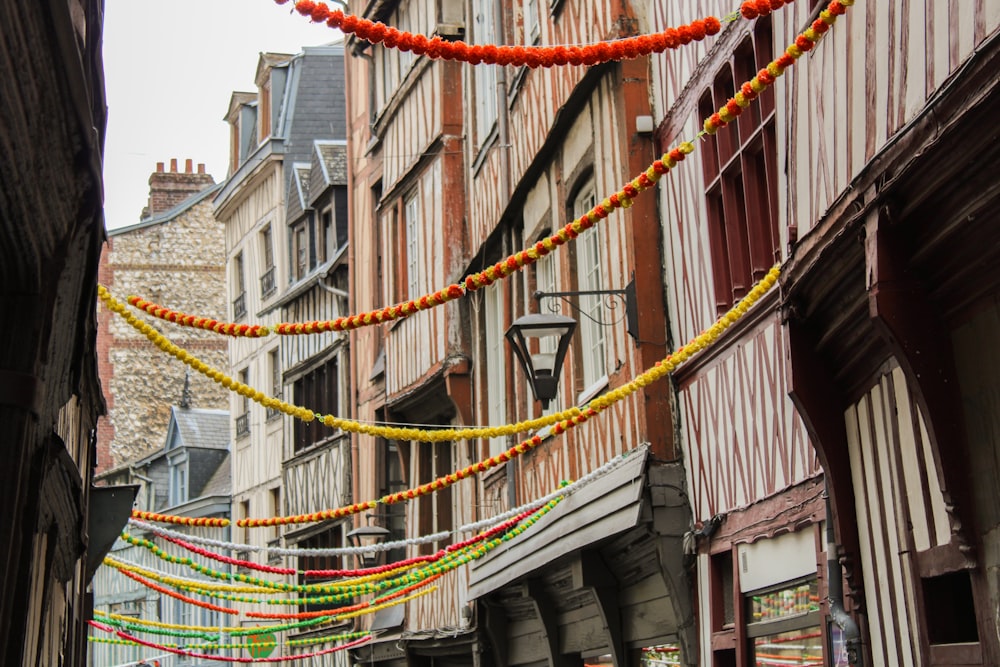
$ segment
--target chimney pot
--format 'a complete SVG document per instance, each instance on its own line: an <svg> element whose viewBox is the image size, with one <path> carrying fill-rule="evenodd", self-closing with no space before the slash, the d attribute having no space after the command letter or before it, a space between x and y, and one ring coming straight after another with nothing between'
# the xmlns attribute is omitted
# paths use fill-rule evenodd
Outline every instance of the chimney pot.
<svg viewBox="0 0 1000 667"><path fill-rule="evenodd" d="M185 173L189 173L188 174L192 173L193 169L193 160L189 158L187 158L185 164Z"/></svg>
<svg viewBox="0 0 1000 667"><path fill-rule="evenodd" d="M175 158L171 158L170 163L170 169L171 173L176 173L177 171L177 159Z"/></svg>
<svg viewBox="0 0 1000 667"><path fill-rule="evenodd" d="M205 174L205 165L204 163L200 163L198 164L197 173L200 174Z"/></svg>
<svg viewBox="0 0 1000 667"><path fill-rule="evenodd" d="M157 162L156 165L156 169L157 173L163 173L164 171L164 162Z"/></svg>

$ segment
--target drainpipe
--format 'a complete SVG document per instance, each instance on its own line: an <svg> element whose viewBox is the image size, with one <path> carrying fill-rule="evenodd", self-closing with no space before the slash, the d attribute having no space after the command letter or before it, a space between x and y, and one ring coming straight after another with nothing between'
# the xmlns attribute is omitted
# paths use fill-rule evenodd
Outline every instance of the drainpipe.
<svg viewBox="0 0 1000 667"><path fill-rule="evenodd" d="M826 534L828 601L830 617L843 632L845 638L848 661L850 665L863 665L860 629L852 616L845 611L843 603L843 574L841 565L838 557L839 547L836 540L829 493L825 489L823 495L826 507Z"/></svg>

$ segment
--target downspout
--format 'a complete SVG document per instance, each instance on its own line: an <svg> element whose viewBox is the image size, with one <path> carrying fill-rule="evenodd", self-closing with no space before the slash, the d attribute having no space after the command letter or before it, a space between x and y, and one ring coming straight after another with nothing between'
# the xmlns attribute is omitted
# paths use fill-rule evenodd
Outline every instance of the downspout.
<svg viewBox="0 0 1000 667"><path fill-rule="evenodd" d="M861 632L854 618L845 611L843 603L843 571L838 557L839 547L836 541L830 498L828 492L824 489L823 496L826 507L826 528L827 576L829 615L833 621L844 633L848 661L850 665L863 665L861 646Z"/></svg>

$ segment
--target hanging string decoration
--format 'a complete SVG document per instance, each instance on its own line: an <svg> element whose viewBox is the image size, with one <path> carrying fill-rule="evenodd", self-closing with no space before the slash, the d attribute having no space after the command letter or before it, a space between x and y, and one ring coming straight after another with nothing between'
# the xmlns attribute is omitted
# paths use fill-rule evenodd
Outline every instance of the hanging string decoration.
<svg viewBox="0 0 1000 667"><path fill-rule="evenodd" d="M713 15L653 34L635 36L583 45L533 46L517 46L486 44L469 44L460 40L454 41L407 32L337 10L331 10L324 3L311 0L298 0L293 4L296 11L318 23L325 23L330 27L372 43L437 59L464 62L475 65L483 64L524 66L530 68L560 66L592 66L612 61L629 60L673 49L718 33L721 29L721 21ZM275 0L277 4L286 4L289 0Z"/></svg>
<svg viewBox="0 0 1000 667"><path fill-rule="evenodd" d="M298 661L310 659L357 647L371 640L370 634L363 637L331 648L313 652L294 655L274 656L256 658L239 656L221 656L195 652L146 641L103 623L92 620L87 623L98 630L117 635L121 639L134 643L133 644L171 653L185 657L216 662L259 663L270 663L286 661Z"/></svg>

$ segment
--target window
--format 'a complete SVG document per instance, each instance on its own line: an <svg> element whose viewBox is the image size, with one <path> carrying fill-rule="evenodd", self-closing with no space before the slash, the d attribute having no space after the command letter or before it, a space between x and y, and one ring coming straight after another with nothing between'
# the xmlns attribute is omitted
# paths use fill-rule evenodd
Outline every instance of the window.
<svg viewBox="0 0 1000 667"><path fill-rule="evenodd" d="M556 280L556 259L550 254L540 257L534 264L535 274L535 289L542 292L549 292L558 291ZM539 339L539 354L555 354L558 346L558 338L547 336ZM543 414L552 414L564 408L562 399L561 382L558 382L556 395L543 410ZM546 302L542 312L547 312L548 307L550 302Z"/></svg>
<svg viewBox="0 0 1000 667"><path fill-rule="evenodd" d="M322 255L318 258L320 263L330 260L335 254L337 247L336 231L333 226L333 214L332 209L327 209L322 212L320 219L319 239L317 244L318 250Z"/></svg>
<svg viewBox="0 0 1000 667"><path fill-rule="evenodd" d="M291 238L292 280L297 281L303 279L308 272L310 263L309 260L309 231L305 220L304 220L292 227Z"/></svg>
<svg viewBox="0 0 1000 667"><path fill-rule="evenodd" d="M604 327L597 323L603 321L604 298L599 295L585 296L579 296L579 307L581 312L580 325L584 392L588 394L599 386L607 383L606 362L606 332ZM581 234L577 242L577 268L578 288L581 292L607 289L603 276L603 248L607 242L607 226L598 225ZM592 179L582 187L573 202L572 213L574 219L589 211L597 203Z"/></svg>
<svg viewBox="0 0 1000 667"><path fill-rule="evenodd" d="M505 321L503 291L503 284L499 282L483 290L485 315L484 319L486 348L488 419L490 425L497 426L507 424L506 401L507 388L505 356ZM508 447L506 437L496 437L489 440L489 452L491 456L501 453Z"/></svg>
<svg viewBox="0 0 1000 667"><path fill-rule="evenodd" d="M379 480L379 497L402 491L406 488L403 472L402 460L398 446L396 442L378 438L376 444L380 458L378 462ZM381 506L383 526L390 531L385 541L403 541L406 537L406 515L405 504L398 503ZM386 555L386 562L397 562L406 558L406 547L401 547L388 551ZM379 422L385 419L379 416Z"/></svg>
<svg viewBox="0 0 1000 667"><path fill-rule="evenodd" d="M423 496L417 500L418 526L419 534L423 535L452 530L452 491L450 487L432 494ZM418 484L425 484L452 472L452 442L433 443L429 442L410 442L411 452L415 452L418 457ZM426 543L420 546L420 553L429 554L450 543L450 538L445 538L444 542Z"/></svg>
<svg viewBox="0 0 1000 667"><path fill-rule="evenodd" d="M470 70L475 79L476 111L476 135L477 145L480 146L485 142L493 128L498 115L497 102L497 78L496 65L482 64ZM494 18L494 10L493 3L480 2L475 4L474 35L475 43L480 44L497 44L497 33Z"/></svg>
<svg viewBox="0 0 1000 667"><path fill-rule="evenodd" d="M540 37L540 28L538 0L523 0L523 19L524 41L525 45L533 45L539 43Z"/></svg>
<svg viewBox="0 0 1000 667"><path fill-rule="evenodd" d="M270 497L271 513L270 515L275 517L283 515L281 504L281 487L275 487L270 489L269 493ZM275 525L272 529L272 538L275 539L280 538L280 525Z"/></svg>
<svg viewBox="0 0 1000 667"><path fill-rule="evenodd" d="M271 135L271 83L269 78L260 86L259 93L259 120L258 127L259 131L258 142L261 143Z"/></svg>
<svg viewBox="0 0 1000 667"><path fill-rule="evenodd" d="M242 251L235 255L233 262L232 276L234 289L233 310L233 315L235 321L246 316L247 310L245 290L245 280L243 256Z"/></svg>
<svg viewBox="0 0 1000 667"><path fill-rule="evenodd" d="M356 565L337 555L311 555L298 557L299 584L319 584L332 581L341 578L334 575L305 577L304 571L353 569ZM298 542L297 548L316 550L344 548L346 546L344 524L339 523L323 531ZM314 604L300 605L300 610L309 612L333 609L345 605L345 603Z"/></svg>
<svg viewBox="0 0 1000 667"><path fill-rule="evenodd" d="M419 226L419 202L418 195L415 191L405 200L404 209L406 272L407 298L414 299L421 296L421 286Z"/></svg>
<svg viewBox="0 0 1000 667"><path fill-rule="evenodd" d="M272 231L269 224L261 233L261 249L263 261L263 271L260 279L261 283L261 293L263 299L274 293L276 289L274 257Z"/></svg>
<svg viewBox="0 0 1000 667"><path fill-rule="evenodd" d="M170 482L170 492L169 490L170 504L173 506L179 505L188 501L189 487L188 459L185 452L172 457L169 462Z"/></svg>
<svg viewBox="0 0 1000 667"><path fill-rule="evenodd" d="M238 438L248 436L250 431L249 417L250 409L250 399L246 396L239 396L238 399L241 403L236 420L236 434ZM245 385L249 385L249 368L243 368L238 373L238 381Z"/></svg>
<svg viewBox="0 0 1000 667"><path fill-rule="evenodd" d="M811 580L761 591L747 596L747 635L750 639L754 666L823 664L823 634L821 630L819 597L816 578Z"/></svg>
<svg viewBox="0 0 1000 667"><path fill-rule="evenodd" d="M340 414L338 358L333 358L325 364L302 376L294 382L294 401L296 405L307 407L318 414L332 414L336 415ZM333 434L318 418L309 422L295 420L293 430L293 451L297 453L325 440Z"/></svg>
<svg viewBox="0 0 1000 667"><path fill-rule="evenodd" d="M704 146L703 164L713 278L717 311L721 314L745 295L754 282L762 278L780 257L777 221L777 176L773 89L768 89L732 123L716 132L715 139ZM745 39L715 76L712 86L703 93L699 102L699 114L706 118L723 106L734 93L736 86L749 79L770 61L772 50L771 22L769 18L760 18L753 33Z"/></svg>
<svg viewBox="0 0 1000 667"><path fill-rule="evenodd" d="M280 399L282 396L282 380L280 359L278 348L268 352L268 356L271 381L271 396ZM279 409L268 407L266 411L266 418L268 421L280 417L281 413Z"/></svg>
<svg viewBox="0 0 1000 667"><path fill-rule="evenodd" d="M247 519L251 517L249 500L244 500L239 502L239 514L238 519ZM244 545L249 545L250 541L250 528L246 526L243 526L241 532L241 540ZM249 551L238 552L238 557L242 560L246 560L249 554Z"/></svg>

